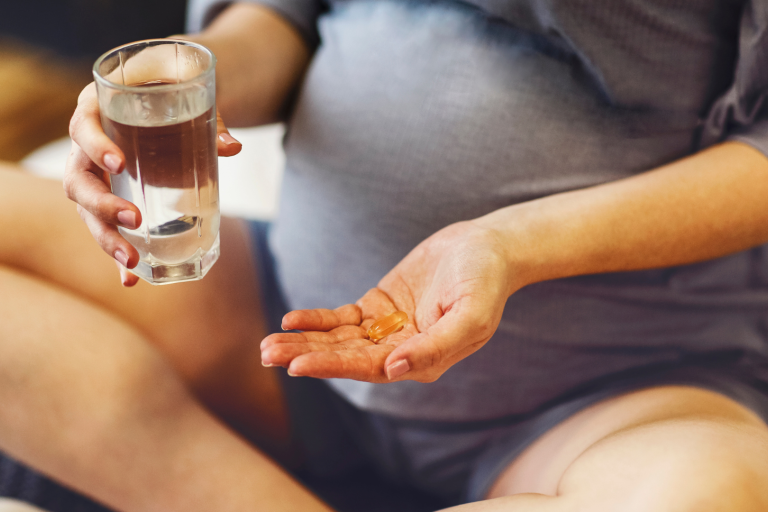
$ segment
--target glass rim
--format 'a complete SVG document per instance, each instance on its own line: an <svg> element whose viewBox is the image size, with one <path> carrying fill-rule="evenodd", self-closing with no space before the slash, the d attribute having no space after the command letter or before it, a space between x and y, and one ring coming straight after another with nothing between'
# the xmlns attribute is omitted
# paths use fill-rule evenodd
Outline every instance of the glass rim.
<svg viewBox="0 0 768 512"><path fill-rule="evenodd" d="M109 50L100 56L95 62L92 68L92 72L95 80L101 86L117 89L127 92L141 92L145 93L149 90L158 91L171 91L183 88L189 84L198 81L202 78L206 77L215 71L216 58L212 51L204 45L183 39L157 38L159 39L148 39L136 41L119 46ZM115 83L102 76L98 70L101 64L108 58L118 52L133 46L144 45L148 45L152 43L163 44L181 44L193 47L204 52L211 57L208 65L205 70L193 78L174 83L145 86L135 86Z"/></svg>

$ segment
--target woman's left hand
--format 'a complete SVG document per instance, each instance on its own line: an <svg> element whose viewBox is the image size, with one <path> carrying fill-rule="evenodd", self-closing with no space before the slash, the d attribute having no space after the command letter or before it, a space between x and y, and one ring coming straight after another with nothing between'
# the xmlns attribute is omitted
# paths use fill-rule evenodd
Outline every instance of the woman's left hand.
<svg viewBox="0 0 768 512"><path fill-rule="evenodd" d="M287 367L291 375L324 378L346 378L377 383L401 380L433 382L454 364L481 348L491 337L499 324L506 300L512 292L521 287L509 262L507 251L498 232L471 221L450 225L425 240L412 251L372 289L353 305L346 305L334 310L321 309L292 311L283 317L282 326L284 330L300 330L305 332L272 334L262 341L262 363L268 366L277 365ZM373 322L396 311L408 313L408 322L402 330L373 343L365 333Z"/></svg>

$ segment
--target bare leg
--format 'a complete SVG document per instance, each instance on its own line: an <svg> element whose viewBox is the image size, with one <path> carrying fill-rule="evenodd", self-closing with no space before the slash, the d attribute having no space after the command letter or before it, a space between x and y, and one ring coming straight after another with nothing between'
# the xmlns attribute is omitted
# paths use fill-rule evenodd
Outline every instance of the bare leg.
<svg viewBox="0 0 768 512"><path fill-rule="evenodd" d="M753 413L730 399L713 392L692 388L667 386L637 392L608 400L581 412L545 434L510 465L491 489L488 500L453 508L454 512L582 512L680 512L721 511L758 512L768 510L768 427Z"/></svg>
<svg viewBox="0 0 768 512"><path fill-rule="evenodd" d="M174 511L329 510L276 466L212 417L191 395L171 367L139 331L97 305L18 271L0 267L0 404L0 448L61 481L117 509L128 511Z"/></svg>
<svg viewBox="0 0 768 512"><path fill-rule="evenodd" d="M250 247L240 220L222 219L222 256L203 281L154 288L143 282L131 289L122 288L114 261L102 252L77 215L76 205L65 198L60 183L17 172L18 168L6 166L0 168L0 264L24 270L92 302L128 323L161 352L186 383L205 404L237 427L246 436L262 444L278 456L287 457L289 450L288 421L276 374L260 365L259 342L265 335ZM0 307L12 297L1 294Z"/></svg>

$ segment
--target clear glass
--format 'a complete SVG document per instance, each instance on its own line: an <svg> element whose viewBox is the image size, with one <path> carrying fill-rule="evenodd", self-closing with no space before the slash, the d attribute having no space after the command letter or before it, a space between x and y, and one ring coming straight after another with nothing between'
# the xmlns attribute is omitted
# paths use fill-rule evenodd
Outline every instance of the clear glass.
<svg viewBox="0 0 768 512"><path fill-rule="evenodd" d="M119 228L120 232L140 253L140 263L131 272L154 285L202 279L219 257L219 229L220 221L216 133L215 80L215 57L207 48L191 42L162 39L135 42L109 51L97 60L93 69L104 131L125 153L126 165L124 172L110 177L113 193L135 204L142 213L142 224L135 230Z"/></svg>

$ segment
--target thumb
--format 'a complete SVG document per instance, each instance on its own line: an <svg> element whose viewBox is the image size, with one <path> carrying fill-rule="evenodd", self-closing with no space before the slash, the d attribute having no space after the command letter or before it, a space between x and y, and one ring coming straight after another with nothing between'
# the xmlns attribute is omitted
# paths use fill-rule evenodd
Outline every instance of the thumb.
<svg viewBox="0 0 768 512"><path fill-rule="evenodd" d="M460 308L454 307L426 331L410 338L395 349L385 360L385 369L389 380L413 379L422 382L433 382L453 364L479 349L491 336L493 329L486 328L487 323L468 320L467 315L460 314Z"/></svg>
<svg viewBox="0 0 768 512"><path fill-rule="evenodd" d="M233 156L239 153L242 148L242 144L238 141L230 134L223 121L220 114L217 109L217 138L218 156Z"/></svg>

